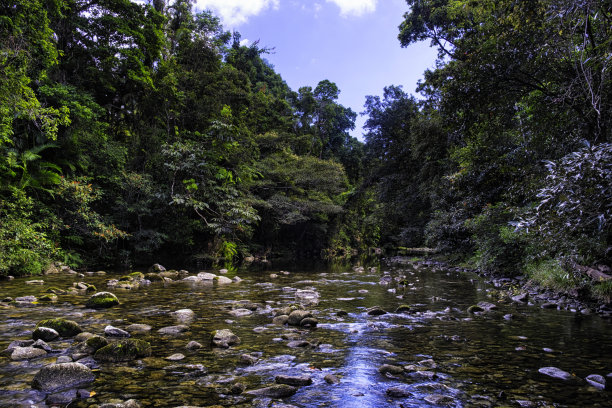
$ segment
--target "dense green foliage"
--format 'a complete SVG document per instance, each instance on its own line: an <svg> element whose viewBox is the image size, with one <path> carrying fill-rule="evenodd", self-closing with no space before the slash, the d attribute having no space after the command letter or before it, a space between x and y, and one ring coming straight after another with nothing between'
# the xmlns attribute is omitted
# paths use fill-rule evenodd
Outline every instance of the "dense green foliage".
<svg viewBox="0 0 612 408"><path fill-rule="evenodd" d="M54 258L74 265L119 264L123 266L171 258L182 263L201 259L230 261L249 255L344 255L374 247L432 247L484 268L511 275L525 272L549 286L579 285L585 278L576 272L575 265L612 265L612 9L609 2L553 0L524 1L410 0L398 35L402 47L427 39L439 50L437 64L417 87L423 97L419 101L397 86L387 86L382 97L366 96L365 145L349 135L357 114L338 103L339 88L328 80L292 91L265 58L267 48L240 45L240 34L226 32L211 12L194 13L189 0L138 2L126 0L18 0L0 7L0 275L38 273ZM608 297L606 285L598 285L599 295Z"/></svg>
<svg viewBox="0 0 612 408"><path fill-rule="evenodd" d="M130 1L20 0L0 5L0 200L1 224L0 275L40 273L50 261L58 258L74 266L119 265L165 260L183 263L199 259L217 259L300 250L316 254L330 245L347 192L360 179L361 144L348 135L357 114L337 103L339 88L325 79L313 90L307 86L294 93L264 58L266 48L240 46L240 35L225 32L211 12L194 13L190 1L138 3Z"/></svg>

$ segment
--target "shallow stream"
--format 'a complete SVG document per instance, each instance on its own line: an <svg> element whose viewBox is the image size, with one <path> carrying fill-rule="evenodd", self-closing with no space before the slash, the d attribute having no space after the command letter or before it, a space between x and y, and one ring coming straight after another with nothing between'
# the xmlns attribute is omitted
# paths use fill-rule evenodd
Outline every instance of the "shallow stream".
<svg viewBox="0 0 612 408"><path fill-rule="evenodd" d="M93 397L72 402L69 407L88 407L112 401L136 400L144 407L210 406L255 407L487 407L513 406L612 407L612 392L596 388L581 380L594 373L604 376L612 385L612 322L598 316L544 309L499 299L498 293L473 276L440 267L414 264L354 270L350 267L312 270L288 269L289 275L274 271L239 271L227 276L239 275L242 281L225 285L182 282L157 283L131 290L112 289L122 304L104 311L85 308L86 294L60 295L58 302L19 307L7 305L0 307L0 346L2 350L13 340L30 338L38 320L61 317L77 321L84 330L100 335L108 324L122 329L133 323L152 325L151 333L134 336L151 342L153 356L125 363L101 363L95 371L96 381L86 387ZM28 361L12 361L6 356L0 356L0 407L46 407L44 394L31 389L31 380L43 365L53 363L64 351ZM61 274L42 277L44 285L25 285L26 278L0 282L0 298L30 295L38 296L50 287L68 288L80 280L104 290L111 275L79 277ZM307 307L320 324L314 330L272 324L276 309L296 303L296 290L313 289L320 295L318 304ZM249 390L271 385L278 374L310 376L314 384L301 387L295 395L281 400L232 395L226 390L238 381ZM178 324L171 312L186 308L196 312L187 332L174 336L159 336L157 329ZM228 328L241 338L241 343L228 349L210 348L211 331ZM575 381L566 382L540 374L537 369L553 365L574 375ZM467 313L468 307L482 301L494 303L497 309L479 314ZM238 318L230 312L243 306L240 300L260 305L253 313ZM400 375L382 374L379 369L385 364L407 368ZM254 365L241 364L240 356L246 353L258 358ZM185 345L193 339L205 346L196 351L185 350ZM66 350L71 340L48 343L56 350ZM367 309L376 306L390 313L378 316L367 314ZM293 348L287 345L293 340L306 340L310 346ZM174 362L164 359L175 353L184 353L185 359ZM327 383L324 378L331 373L340 383ZM408 311L394 313L400 304L411 306Z"/></svg>

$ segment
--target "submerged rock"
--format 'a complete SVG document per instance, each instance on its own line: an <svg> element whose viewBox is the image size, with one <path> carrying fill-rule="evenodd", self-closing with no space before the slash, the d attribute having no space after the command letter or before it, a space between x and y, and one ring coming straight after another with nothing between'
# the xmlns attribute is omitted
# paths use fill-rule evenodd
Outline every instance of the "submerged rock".
<svg viewBox="0 0 612 408"><path fill-rule="evenodd" d="M203 347L203 345L198 342L194 341L190 341L185 347L186 349L191 350L195 350L199 349Z"/></svg>
<svg viewBox="0 0 612 408"><path fill-rule="evenodd" d="M575 377L571 374L556 367L543 367L538 370L539 373L546 375L553 378L558 379L565 381L569 381L575 379Z"/></svg>
<svg viewBox="0 0 612 408"><path fill-rule="evenodd" d="M176 326L170 326L162 328L158 330L158 333L164 335L178 335L185 332L189 330L189 327L185 325L178 325Z"/></svg>
<svg viewBox="0 0 612 408"><path fill-rule="evenodd" d="M187 324L192 322L195 318L195 313L193 310L189 309L181 309L174 312L172 312L172 316L180 323L182 323Z"/></svg>
<svg viewBox="0 0 612 408"><path fill-rule="evenodd" d="M151 332L152 328L150 325L144 324L132 324L128 326L127 325L126 330L131 333L139 333L139 334Z"/></svg>
<svg viewBox="0 0 612 408"><path fill-rule="evenodd" d="M62 363L45 366L34 376L33 383L33 387L44 392L52 393L85 385L95 381L95 376L91 370L83 364L77 363Z"/></svg>
<svg viewBox="0 0 612 408"><path fill-rule="evenodd" d="M230 346L240 344L240 340L238 336L237 336L232 332L228 329L224 329L220 330L215 330L212 335L212 340L211 340L213 347L225 348L229 348Z"/></svg>
<svg viewBox="0 0 612 408"><path fill-rule="evenodd" d="M302 320L306 318L312 317L312 314L308 311L300 310L296 310L290 313L287 322L290 325L299 326Z"/></svg>
<svg viewBox="0 0 612 408"><path fill-rule="evenodd" d="M74 321L61 318L57 318L53 319L49 319L40 321L37 325L37 327L45 327L53 329L62 337L72 337L82 332L83 331L79 325Z"/></svg>
<svg viewBox="0 0 612 408"><path fill-rule="evenodd" d="M125 339L105 346L96 351L94 358L99 361L116 362L130 361L142 357L149 357L152 351L149 343L145 341L137 339Z"/></svg>
<svg viewBox="0 0 612 408"><path fill-rule="evenodd" d="M387 389L386 393L389 397L394 398L407 398L412 396L413 394L407 390L401 387L391 387Z"/></svg>
<svg viewBox="0 0 612 408"><path fill-rule="evenodd" d="M98 292L90 297L86 303L86 307L97 309L108 308L119 304L119 300L113 293L109 292Z"/></svg>
<svg viewBox="0 0 612 408"><path fill-rule="evenodd" d="M319 303L319 297L320 297L319 293L314 290L307 289L305 290L297 290L295 294L295 300L299 303L305 306L316 305Z"/></svg>
<svg viewBox="0 0 612 408"><path fill-rule="evenodd" d="M367 314L371 316L379 316L387 314L387 312L381 308L377 306L375 306L368 309L367 310Z"/></svg>
<svg viewBox="0 0 612 408"><path fill-rule="evenodd" d="M394 375L394 376L402 374L404 371L403 367L394 365L386 364L385 364L380 367L378 371L383 375L388 375L386 374Z"/></svg>
<svg viewBox="0 0 612 408"><path fill-rule="evenodd" d="M253 396L273 398L286 398L292 396L297 392L298 388L288 385L282 384L278 384L263 388L254 390L246 391L245 394Z"/></svg>

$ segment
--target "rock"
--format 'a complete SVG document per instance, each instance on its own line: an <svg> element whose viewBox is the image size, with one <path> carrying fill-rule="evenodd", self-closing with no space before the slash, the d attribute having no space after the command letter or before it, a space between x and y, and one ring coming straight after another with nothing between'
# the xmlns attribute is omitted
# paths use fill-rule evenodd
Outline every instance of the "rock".
<svg viewBox="0 0 612 408"><path fill-rule="evenodd" d="M273 324L282 326L288 323L289 317L288 315L282 315L274 317L273 321Z"/></svg>
<svg viewBox="0 0 612 408"><path fill-rule="evenodd" d="M126 338L130 337L130 333L126 331L115 327L110 325L107 325L104 330L104 332L105 336L110 337L119 337Z"/></svg>
<svg viewBox="0 0 612 408"><path fill-rule="evenodd" d="M44 285L44 280L29 280L31 281L26 281L25 284L30 285Z"/></svg>
<svg viewBox="0 0 612 408"><path fill-rule="evenodd" d="M35 304L38 300L35 296L30 295L28 296L24 296L15 298L14 301L18 306L27 306Z"/></svg>
<svg viewBox="0 0 612 408"><path fill-rule="evenodd" d="M59 356L56 360L56 364L64 363L68 363L73 361L71 357L66 355L61 355L63 356Z"/></svg>
<svg viewBox="0 0 612 408"><path fill-rule="evenodd" d="M82 332L81 327L75 322L71 320L67 320L62 318L51 319L43 320L38 323L36 327L45 327L53 329L62 337L72 337Z"/></svg>
<svg viewBox="0 0 612 408"><path fill-rule="evenodd" d="M178 272L176 271L162 271L158 273L158 276L165 280L167 279L174 280L178 279L180 276Z"/></svg>
<svg viewBox="0 0 612 408"><path fill-rule="evenodd" d="M295 310L289 315L287 323L290 325L298 326L303 319L312 316L310 312L309 311L299 310Z"/></svg>
<svg viewBox="0 0 612 408"><path fill-rule="evenodd" d="M295 300L299 303L305 306L316 305L319 303L319 297L320 297L319 293L313 290L297 290L295 294Z"/></svg>
<svg viewBox="0 0 612 408"><path fill-rule="evenodd" d="M307 386L312 384L312 378L308 376L296 376L280 375L275 376L275 382L278 384L284 384L294 386Z"/></svg>
<svg viewBox="0 0 612 408"><path fill-rule="evenodd" d="M394 365L385 364L380 367L378 371L383 375L387 375L388 374L396 376L404 373L404 371L403 367Z"/></svg>
<svg viewBox="0 0 612 408"><path fill-rule="evenodd" d="M161 274L155 273L147 273L145 276L145 278L152 282L163 282L164 280L162 276L159 275Z"/></svg>
<svg viewBox="0 0 612 408"><path fill-rule="evenodd" d="M131 333L136 333L141 334L150 332L153 328L149 325L145 324L132 324L128 326L127 325L126 330Z"/></svg>
<svg viewBox="0 0 612 408"><path fill-rule="evenodd" d="M42 302L55 302L58 300L58 296L54 294L44 294L39 297L39 301Z"/></svg>
<svg viewBox="0 0 612 408"><path fill-rule="evenodd" d="M240 344L240 339L232 332L228 329L224 329L220 330L213 331L212 338L211 342L214 347L224 348L228 348L231 346Z"/></svg>
<svg viewBox="0 0 612 408"><path fill-rule="evenodd" d="M242 317L251 315L254 313L250 310L242 308L238 309L235 309L230 311L229 314L230 314L235 317Z"/></svg>
<svg viewBox="0 0 612 408"><path fill-rule="evenodd" d="M603 390L606 389L606 380L603 376L595 374L594 374L587 376L585 379L588 383L596 388Z"/></svg>
<svg viewBox="0 0 612 408"><path fill-rule="evenodd" d="M240 357L240 358L239 362L244 365L254 365L258 360L259 359L255 356L247 354L242 354Z"/></svg>
<svg viewBox="0 0 612 408"><path fill-rule="evenodd" d="M17 340L13 341L8 345L3 354L5 354L10 355L12 351L15 347L30 347L36 341L29 339L27 340Z"/></svg>
<svg viewBox="0 0 612 408"><path fill-rule="evenodd" d="M195 350L199 349L203 347L203 345L195 341L190 341L185 347L186 349L191 350Z"/></svg>
<svg viewBox="0 0 612 408"><path fill-rule="evenodd" d="M480 302L476 305L479 307L483 310L487 312L494 310L495 310L498 308L495 304L487 302Z"/></svg>
<svg viewBox="0 0 612 408"><path fill-rule="evenodd" d="M337 376L336 376L332 374L328 374L324 376L325 383L326 382L331 385L338 384L340 383L340 381Z"/></svg>
<svg viewBox="0 0 612 408"><path fill-rule="evenodd" d="M175 326L169 326L162 328L157 331L159 334L166 335L177 335L185 332L189 330L189 327L185 325L177 325Z"/></svg>
<svg viewBox="0 0 612 408"><path fill-rule="evenodd" d="M27 360L36 358L47 355L47 352L44 350L30 346L28 347L21 347L17 346L12 349L11 359L15 361L22 360Z"/></svg>
<svg viewBox="0 0 612 408"><path fill-rule="evenodd" d="M51 328L40 326L42 327L38 327L33 331L32 336L33 340L36 340L40 339L47 342L55 340L59 338L60 337L59 333L55 330Z"/></svg>
<svg viewBox="0 0 612 408"><path fill-rule="evenodd" d="M217 276L214 278L214 282L221 285L226 284L230 284L234 282L229 278L224 276Z"/></svg>
<svg viewBox="0 0 612 408"><path fill-rule="evenodd" d="M150 273L157 273L166 271L166 268L163 266L157 263L151 266L148 271Z"/></svg>
<svg viewBox="0 0 612 408"><path fill-rule="evenodd" d="M136 358L149 357L152 351L149 343L145 341L137 339L125 339L105 346L96 351L94 358L99 361L114 362L121 362L135 360Z"/></svg>
<svg viewBox="0 0 612 408"><path fill-rule="evenodd" d="M318 325L318 321L314 318L310 317L309 317L302 319L300 322L300 326L302 327L309 328L313 328L317 326Z"/></svg>
<svg viewBox="0 0 612 408"><path fill-rule="evenodd" d="M411 307L408 305L400 305L400 306L396 308L395 313L407 313L411 311Z"/></svg>
<svg viewBox="0 0 612 408"><path fill-rule="evenodd" d="M180 353L176 353L166 357L166 360L173 361L179 361L184 359L185 357L186 356Z"/></svg>
<svg viewBox="0 0 612 408"><path fill-rule="evenodd" d="M49 393L53 393L64 390L74 388L88 384L95 380L95 376L91 370L83 364L77 363L64 363L45 366L34 376L33 383L33 388Z"/></svg>
<svg viewBox="0 0 612 408"><path fill-rule="evenodd" d="M453 397L442 395L434 394L432 394L427 396L423 399L428 402L434 405L443 406L454 406L456 401Z"/></svg>
<svg viewBox="0 0 612 408"><path fill-rule="evenodd" d="M546 375L553 378L558 379L565 381L573 380L575 378L571 374L558 368L554 367L543 367L538 370L539 373Z"/></svg>
<svg viewBox="0 0 612 408"><path fill-rule="evenodd" d="M237 382L233 384L232 385L229 390L229 393L233 395L239 395L243 393L246 389L246 387L243 383Z"/></svg>
<svg viewBox="0 0 612 408"><path fill-rule="evenodd" d="M227 274L229 272L228 269L220 269L219 272L221 274Z"/></svg>
<svg viewBox="0 0 612 408"><path fill-rule="evenodd" d="M527 292L522 292L524 293L521 293L512 297L511 299L515 302L520 303L526 303L528 302L528 298L529 296Z"/></svg>
<svg viewBox="0 0 612 408"><path fill-rule="evenodd" d="M68 406L70 403L78 398L76 389L71 389L63 392L55 393L48 395L46 400L47 404L56 405Z"/></svg>
<svg viewBox="0 0 612 408"><path fill-rule="evenodd" d="M119 300L115 295L110 292L98 292L90 297L86 303L86 307L97 309L108 308L119 304Z"/></svg>
<svg viewBox="0 0 612 408"><path fill-rule="evenodd" d="M293 348L303 348L311 346L311 345L312 344L305 340L293 340L295 341L290 341L287 345L288 347Z"/></svg>
<svg viewBox="0 0 612 408"><path fill-rule="evenodd" d="M387 389L386 393L389 397L394 398L407 398L412 396L413 394L411 393L407 390L403 388L399 387L391 387Z"/></svg>
<svg viewBox="0 0 612 408"><path fill-rule="evenodd" d="M242 280L240 277L236 276L232 278L232 282L234 283L238 283L243 281Z"/></svg>
<svg viewBox="0 0 612 408"><path fill-rule="evenodd" d="M368 309L367 310L367 314L371 316L378 316L382 315L387 314L387 312L381 308L377 306L375 306Z"/></svg>
<svg viewBox="0 0 612 408"><path fill-rule="evenodd" d="M215 280L213 279L217 277L217 275L210 273L205 272L201 272L199 273L198 273L197 277L203 280Z"/></svg>
<svg viewBox="0 0 612 408"><path fill-rule="evenodd" d="M557 309L558 307L558 305L556 303L552 302L546 302L541 305L542 310L543 309Z"/></svg>
<svg viewBox="0 0 612 408"><path fill-rule="evenodd" d="M40 339L37 339L32 345L32 347L37 348L43 350L48 353L50 353L54 351L46 342Z"/></svg>
<svg viewBox="0 0 612 408"><path fill-rule="evenodd" d="M245 394L258 397L265 397L277 399L282 398L286 398L292 396L297 392L297 388L292 386L283 384L275 385L259 389L247 391L246 390Z"/></svg>
<svg viewBox="0 0 612 408"><path fill-rule="evenodd" d="M191 323L195 318L195 314L193 310L189 309L181 309L172 313L173 317L179 322L185 324Z"/></svg>
<svg viewBox="0 0 612 408"><path fill-rule="evenodd" d="M471 305L467 310L468 313L472 314L485 311L479 306L477 305Z"/></svg>

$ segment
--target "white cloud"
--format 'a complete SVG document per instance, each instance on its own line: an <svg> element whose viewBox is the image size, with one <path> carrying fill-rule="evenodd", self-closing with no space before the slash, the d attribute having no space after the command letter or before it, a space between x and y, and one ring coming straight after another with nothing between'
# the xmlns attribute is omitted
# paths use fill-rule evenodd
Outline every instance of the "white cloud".
<svg viewBox="0 0 612 408"><path fill-rule="evenodd" d="M375 11L378 0L327 0L325 1L335 3L339 7L341 11L341 15L345 17L352 15L360 16L366 13L374 12Z"/></svg>
<svg viewBox="0 0 612 408"><path fill-rule="evenodd" d="M226 29L234 27L246 22L248 18L259 14L265 10L271 7L275 9L279 7L280 0L196 0L196 7L199 9L209 9L214 11L221 19Z"/></svg>

